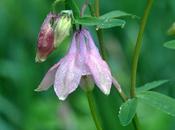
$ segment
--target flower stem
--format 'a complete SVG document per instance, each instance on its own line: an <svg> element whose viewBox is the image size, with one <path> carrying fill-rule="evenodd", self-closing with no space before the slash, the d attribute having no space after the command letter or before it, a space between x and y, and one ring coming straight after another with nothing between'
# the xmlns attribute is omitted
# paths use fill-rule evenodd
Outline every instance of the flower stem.
<svg viewBox="0 0 175 130"><path fill-rule="evenodd" d="M150 11L152 6L153 0L147 0L147 3L144 13L140 26L140 28L137 39L136 44L134 51L132 62L131 71L131 86L130 93L131 97L135 97L136 93L136 77L137 69L138 61L141 49L142 43L143 35L147 21Z"/></svg>
<svg viewBox="0 0 175 130"><path fill-rule="evenodd" d="M133 125L136 130L140 130L140 127L138 118L137 114L136 114L133 119L132 121Z"/></svg>
<svg viewBox="0 0 175 130"><path fill-rule="evenodd" d="M89 0L85 0L83 5L82 6L80 14L80 18L81 17L83 16L86 9L89 4Z"/></svg>
<svg viewBox="0 0 175 130"><path fill-rule="evenodd" d="M100 52L102 56L103 59L106 59L106 56L105 51L106 53L104 44L103 31L101 29L97 29L99 30L96 30L98 39L99 41ZM95 0L95 16L98 17L100 16L99 0Z"/></svg>
<svg viewBox="0 0 175 130"><path fill-rule="evenodd" d="M95 124L97 130L102 130L102 128L99 120L97 114L96 110L95 101L93 96L92 91L88 91L87 93L86 91L86 94L88 101L89 106L93 120Z"/></svg>
<svg viewBox="0 0 175 130"><path fill-rule="evenodd" d="M120 85L114 77L112 77L112 80L113 84L119 93L121 98L122 98L123 101L127 101L128 99L127 95L124 93Z"/></svg>
<svg viewBox="0 0 175 130"><path fill-rule="evenodd" d="M145 28L149 14L153 3L153 0L147 0L147 4L145 9L143 17L141 22L139 31L137 39L136 44L133 55L131 70L131 87L130 92L131 98L135 97L136 95L136 81L138 61L141 49L143 36ZM135 115L133 120L133 124L136 130L140 130L139 125L139 121L137 115Z"/></svg>

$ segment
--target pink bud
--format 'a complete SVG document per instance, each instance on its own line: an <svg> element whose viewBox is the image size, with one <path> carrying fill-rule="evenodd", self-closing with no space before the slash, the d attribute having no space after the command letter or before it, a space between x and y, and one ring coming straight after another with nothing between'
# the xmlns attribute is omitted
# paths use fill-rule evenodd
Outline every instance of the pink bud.
<svg viewBox="0 0 175 130"><path fill-rule="evenodd" d="M55 18L55 15L54 15L50 13L49 13L45 19L43 25L42 23L41 29L38 36L37 54L36 55L35 61L37 62L41 62L45 61L48 55L54 50L54 46L53 41L54 43L54 34L53 29L51 25L51 22L54 16Z"/></svg>

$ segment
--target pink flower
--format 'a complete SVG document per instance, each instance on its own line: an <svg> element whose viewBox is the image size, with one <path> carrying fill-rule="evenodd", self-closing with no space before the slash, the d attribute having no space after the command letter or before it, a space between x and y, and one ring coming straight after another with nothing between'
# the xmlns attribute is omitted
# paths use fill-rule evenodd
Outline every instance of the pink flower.
<svg viewBox="0 0 175 130"><path fill-rule="evenodd" d="M49 70L42 81L39 86L36 90L37 91L47 90L53 83L54 85L54 89L57 95L60 100L65 100L67 96L75 90L78 86L80 82L82 76L89 75L93 78L96 84L103 93L107 95L110 93L110 90L112 82L112 78L110 70L106 62L102 59L96 46L95 45L93 40L90 34L87 29L83 29L80 31L75 32L72 41L71 46L69 50L67 55L63 58Z"/></svg>
<svg viewBox="0 0 175 130"><path fill-rule="evenodd" d="M35 57L36 62L41 62L45 61L47 57L54 49L54 32L52 27L51 22L55 16L54 14L50 13L49 13L45 19L42 25L38 36L38 41L37 50L36 59Z"/></svg>

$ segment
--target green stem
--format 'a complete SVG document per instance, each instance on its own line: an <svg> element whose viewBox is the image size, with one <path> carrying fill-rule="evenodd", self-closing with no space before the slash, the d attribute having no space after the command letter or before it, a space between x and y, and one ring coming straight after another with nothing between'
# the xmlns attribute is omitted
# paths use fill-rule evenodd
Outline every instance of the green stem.
<svg viewBox="0 0 175 130"><path fill-rule="evenodd" d="M150 11L152 6L153 0L147 0L147 5L145 9L144 13L140 26L140 28L137 39L136 44L134 51L132 62L131 73L131 88L130 93L131 97L135 97L136 93L136 77L137 69L138 61L141 49L142 43L143 35L147 21Z"/></svg>
<svg viewBox="0 0 175 130"><path fill-rule="evenodd" d="M133 125L136 130L140 130L140 125L137 114L136 114L133 119L132 121Z"/></svg>
<svg viewBox="0 0 175 130"><path fill-rule="evenodd" d="M89 106L93 120L95 124L97 130L102 130L102 128L100 124L100 122L98 118L95 105L95 101L93 96L92 91L87 91L89 92L86 92L87 97Z"/></svg>
<svg viewBox="0 0 175 130"><path fill-rule="evenodd" d="M100 14L99 1L100 0L95 0L95 14L97 18L98 16L99 18Z"/></svg>
<svg viewBox="0 0 175 130"><path fill-rule="evenodd" d="M106 59L105 51L106 53L104 44L103 31L101 29L97 29L99 30L96 30L98 39L99 41L100 52L102 56L103 59ZM95 0L95 16L98 17L100 16L100 11L99 4L99 0Z"/></svg>
<svg viewBox="0 0 175 130"><path fill-rule="evenodd" d="M128 100L128 97L127 96L123 91L120 85L114 77L112 77L112 80L113 84L117 90L120 96L124 102Z"/></svg>
<svg viewBox="0 0 175 130"><path fill-rule="evenodd" d="M131 98L135 97L136 93L136 81L138 61L141 49L143 36L145 28L149 14L153 3L153 0L147 0L147 3L144 13L140 26L140 28L137 39L136 44L134 51L132 62L131 71L131 87L130 92ZM139 121L137 115L135 115L133 120L133 124L136 130L139 130Z"/></svg>

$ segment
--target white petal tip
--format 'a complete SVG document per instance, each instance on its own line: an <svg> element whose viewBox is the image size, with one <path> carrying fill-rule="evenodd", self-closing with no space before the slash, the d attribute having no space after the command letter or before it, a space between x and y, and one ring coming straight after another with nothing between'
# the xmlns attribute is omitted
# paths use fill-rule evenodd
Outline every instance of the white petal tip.
<svg viewBox="0 0 175 130"><path fill-rule="evenodd" d="M105 91L104 93L105 95L109 95L110 93L110 91Z"/></svg>
<svg viewBox="0 0 175 130"><path fill-rule="evenodd" d="M47 60L45 59L47 58L42 58L37 55L36 54L35 61L37 63L41 63Z"/></svg>
<svg viewBox="0 0 175 130"><path fill-rule="evenodd" d="M43 91L41 88L38 88L34 89L34 91L38 92Z"/></svg>
<svg viewBox="0 0 175 130"><path fill-rule="evenodd" d="M65 97L59 97L58 96L59 100L63 101L67 98Z"/></svg>
<svg viewBox="0 0 175 130"><path fill-rule="evenodd" d="M33 90L37 92L48 90L46 89L48 88L43 88L40 86L37 88Z"/></svg>

